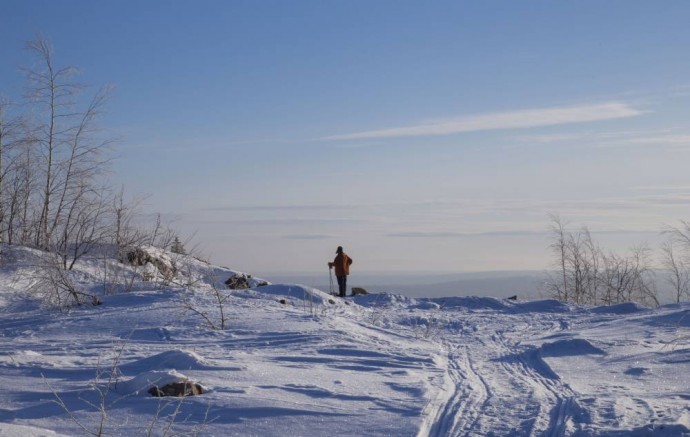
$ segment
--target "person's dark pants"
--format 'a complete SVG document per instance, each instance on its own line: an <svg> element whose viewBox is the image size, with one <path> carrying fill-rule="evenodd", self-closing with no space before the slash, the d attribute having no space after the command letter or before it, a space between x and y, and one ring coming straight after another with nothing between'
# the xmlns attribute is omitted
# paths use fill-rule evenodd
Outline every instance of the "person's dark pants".
<svg viewBox="0 0 690 437"><path fill-rule="evenodd" d="M341 297L345 297L346 295L346 287L347 277L348 276L345 275L341 276L337 276L337 280L339 288L339 296Z"/></svg>

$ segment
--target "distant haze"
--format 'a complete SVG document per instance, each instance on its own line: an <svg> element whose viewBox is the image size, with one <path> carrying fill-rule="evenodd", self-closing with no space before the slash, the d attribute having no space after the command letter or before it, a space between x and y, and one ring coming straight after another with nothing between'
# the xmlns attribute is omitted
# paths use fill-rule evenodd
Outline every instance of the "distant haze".
<svg viewBox="0 0 690 437"><path fill-rule="evenodd" d="M348 279L348 295L351 287L361 287L372 293L391 293L414 297L484 296L500 298L515 296L520 300L529 300L550 298L545 286L548 279L548 273L543 271L498 271L494 272L446 273L431 274L427 273L374 273L370 272L351 275ZM288 283L305 285L328 292L330 288L328 273L318 273L289 274L283 273L268 274L260 277L274 283ZM662 305L674 302L671 291L666 279L666 273L658 270L655 274L655 284L658 290L658 297ZM334 290L337 290L337 284L334 277Z"/></svg>
<svg viewBox="0 0 690 437"><path fill-rule="evenodd" d="M484 272L480 273L441 273L437 274L419 273L402 273L398 274L384 273L363 273L351 275L348 280L348 287L364 287L368 292L380 293L384 292L416 297L475 296L507 297L517 295L523 298L535 298L540 296L539 290L544 281L545 274L538 272ZM329 276L322 274L306 273L297 275L285 274L268 275L265 279L274 282L298 283L329 291ZM334 277L335 289L337 284Z"/></svg>

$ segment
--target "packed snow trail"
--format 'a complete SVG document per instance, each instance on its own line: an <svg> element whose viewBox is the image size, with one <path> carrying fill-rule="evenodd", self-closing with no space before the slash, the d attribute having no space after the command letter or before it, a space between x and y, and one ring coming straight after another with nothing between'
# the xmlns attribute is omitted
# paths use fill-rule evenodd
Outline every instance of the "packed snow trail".
<svg viewBox="0 0 690 437"><path fill-rule="evenodd" d="M690 313L682 307L659 309L660 316L631 304L608 308L585 309L566 306L554 301L529 302L515 305L504 302L502 308L489 301L482 302L469 298L456 298L463 303L444 308L446 330L439 330L447 350L445 380L437 385L438 396L430 401L418 437L465 436L590 436L612 435L647 436L689 436L690 412L686 379L669 370L668 362L690 364L690 350L679 346L678 340L684 326L690 325ZM640 375L663 375L662 383L653 387ZM667 334L670 342L656 338ZM618 431L602 431L602 425Z"/></svg>
<svg viewBox="0 0 690 437"><path fill-rule="evenodd" d="M450 394L445 403L436 413L432 426L428 433L429 436L442 436L463 435L467 430L471 430L480 417L481 412L489 397L489 388L480 376L474 371L474 367L470 360L470 355L467 346L460 351L456 349L448 354L448 375L450 390Z"/></svg>
<svg viewBox="0 0 690 437"><path fill-rule="evenodd" d="M511 340L511 334L521 338L536 334L555 333L566 325L548 316L533 326L534 314L497 314L483 316L459 311L455 315L463 320L463 328L458 332L448 332L443 340L448 349L446 380L444 387L440 390L446 397L433 412L427 412L430 423L422 424L420 436L427 435L432 437L484 435L563 436L572 415L578 413L572 390L563 384L558 377L543 360L536 349ZM507 327L520 327L518 332L506 332Z"/></svg>

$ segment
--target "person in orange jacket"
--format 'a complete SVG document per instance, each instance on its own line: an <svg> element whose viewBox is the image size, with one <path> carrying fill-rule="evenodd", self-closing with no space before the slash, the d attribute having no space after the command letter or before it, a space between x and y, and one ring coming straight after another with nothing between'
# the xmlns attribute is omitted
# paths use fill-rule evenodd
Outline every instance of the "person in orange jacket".
<svg viewBox="0 0 690 437"><path fill-rule="evenodd" d="M329 269L335 268L335 272L339 288L339 297L346 297L346 284L349 273L350 265L354 262L343 250L342 246L338 246L336 253L337 254L333 262L328 262Z"/></svg>

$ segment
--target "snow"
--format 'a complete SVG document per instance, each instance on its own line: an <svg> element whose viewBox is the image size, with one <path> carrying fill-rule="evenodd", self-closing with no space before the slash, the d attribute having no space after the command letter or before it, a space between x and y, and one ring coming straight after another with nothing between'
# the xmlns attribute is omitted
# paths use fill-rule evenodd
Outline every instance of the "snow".
<svg viewBox="0 0 690 437"><path fill-rule="evenodd" d="M690 436L690 302L649 309L632 303L594 309L547 300L517 302L486 297L413 298L391 292L340 299L314 288L296 284L272 284L245 290L223 290L223 281L237 272L189 257L159 253L178 266L178 276L170 283L143 281L139 270L96 258L78 263L73 276L84 290L100 291L101 306L84 305L64 313L44 306L30 289L39 274L41 254L26 248L4 248L5 263L0 272L0 380L4 390L0 400L0 436L85 436L103 426L105 435L128 436L142 435L259 436L271 435L472 436ZM147 393L150 386L189 381L201 384L204 394L181 398L154 398ZM131 280L126 288L106 284L101 267L106 264ZM220 327L220 316L215 292L224 298L225 329L212 329L199 312Z"/></svg>

